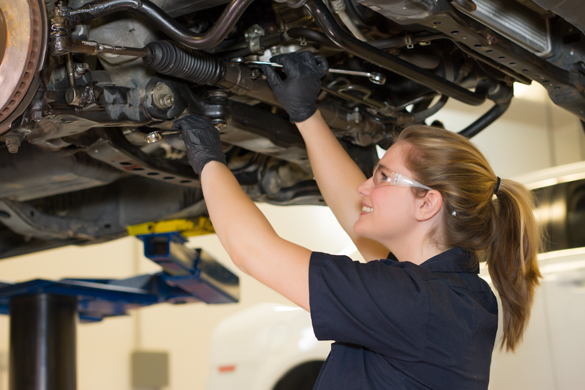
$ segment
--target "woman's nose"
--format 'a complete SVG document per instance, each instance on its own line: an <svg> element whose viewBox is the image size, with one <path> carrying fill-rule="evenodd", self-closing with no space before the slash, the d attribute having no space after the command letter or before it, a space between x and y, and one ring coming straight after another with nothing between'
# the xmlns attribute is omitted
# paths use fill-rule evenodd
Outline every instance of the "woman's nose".
<svg viewBox="0 0 585 390"><path fill-rule="evenodd" d="M358 194L362 196L363 197L368 197L370 194L373 183L372 177L360 185L357 189Z"/></svg>

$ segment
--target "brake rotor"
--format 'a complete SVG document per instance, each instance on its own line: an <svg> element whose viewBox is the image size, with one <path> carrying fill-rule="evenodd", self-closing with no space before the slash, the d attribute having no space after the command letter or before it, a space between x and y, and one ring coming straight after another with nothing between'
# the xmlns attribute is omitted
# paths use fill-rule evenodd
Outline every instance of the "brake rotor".
<svg viewBox="0 0 585 390"><path fill-rule="evenodd" d="M46 42L46 35L43 29L44 22L42 6L39 0L0 0L0 122L4 121L18 106L24 99L38 69Z"/></svg>

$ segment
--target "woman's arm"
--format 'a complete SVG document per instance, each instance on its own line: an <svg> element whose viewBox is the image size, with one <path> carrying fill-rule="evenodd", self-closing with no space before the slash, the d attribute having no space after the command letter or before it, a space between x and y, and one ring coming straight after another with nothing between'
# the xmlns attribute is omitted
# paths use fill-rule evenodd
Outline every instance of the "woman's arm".
<svg viewBox="0 0 585 390"><path fill-rule="evenodd" d="M238 268L284 296L308 311L310 310L308 280L311 251L285 240L278 236L263 214L244 192L230 170L223 164L213 161L204 166L201 175L202 188L209 214L215 230L222 244Z"/></svg>
<svg viewBox="0 0 585 390"><path fill-rule="evenodd" d="M367 260L385 258L388 254L388 249L376 241L359 236L354 231L353 226L358 219L362 209L361 198L357 191L357 187L365 181L366 177L355 162L351 158L336 138L318 110L310 118L302 122L296 123L305 141L312 169L320 190L326 202L343 228L350 237L362 255Z"/></svg>
<svg viewBox="0 0 585 390"><path fill-rule="evenodd" d="M189 115L175 121L173 127L182 129L182 136L186 146L188 159L195 172L199 175L207 207L215 230L222 244L238 268L286 297L309 311L309 298L308 275L311 252L307 249L291 243L279 237L264 216L244 192L230 170L227 167L218 132L207 118L195 115Z"/></svg>
<svg viewBox="0 0 585 390"><path fill-rule="evenodd" d="M287 77L283 80L271 67L267 66L263 68L273 92L280 103L289 115L292 122L296 123L306 143L311 165L320 190L327 204L366 260L385 258L389 250L377 242L355 235L353 225L358 219L362 208L361 197L357 192L357 187L367 179L357 165L345 151L321 116L317 109L316 99L320 91L320 78L328 71L328 64L323 58L314 57L309 51L274 57L270 60L281 64Z"/></svg>

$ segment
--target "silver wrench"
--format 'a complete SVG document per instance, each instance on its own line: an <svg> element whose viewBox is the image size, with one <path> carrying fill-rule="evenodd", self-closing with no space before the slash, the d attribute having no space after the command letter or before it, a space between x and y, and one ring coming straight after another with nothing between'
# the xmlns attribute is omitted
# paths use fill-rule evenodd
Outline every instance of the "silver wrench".
<svg viewBox="0 0 585 390"><path fill-rule="evenodd" d="M331 73L358 76L368 77L369 81L375 84L380 85L385 84L386 80L386 76L380 73L376 72L367 72L357 71L338 69L329 69L328 71ZM266 65L278 68L284 67L280 64L267 61L233 61L236 62L245 64Z"/></svg>
<svg viewBox="0 0 585 390"><path fill-rule="evenodd" d="M175 130L157 130L149 133L144 136L146 143L150 144L158 142L162 140L164 135L181 134L182 130L177 129ZM226 121L220 118L212 119L212 124L218 131L226 125Z"/></svg>
<svg viewBox="0 0 585 390"><path fill-rule="evenodd" d="M154 131L149 133L145 135L145 139L146 143L150 144L158 142L162 140L164 135L177 134L181 133L181 130L167 130L165 131Z"/></svg>

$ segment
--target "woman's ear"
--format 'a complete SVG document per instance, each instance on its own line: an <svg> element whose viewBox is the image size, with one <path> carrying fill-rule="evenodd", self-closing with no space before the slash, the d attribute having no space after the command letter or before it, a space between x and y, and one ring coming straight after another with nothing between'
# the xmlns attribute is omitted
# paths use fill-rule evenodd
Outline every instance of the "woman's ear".
<svg viewBox="0 0 585 390"><path fill-rule="evenodd" d="M424 221L429 220L435 216L441 210L443 201L442 196L439 191L434 190L430 190L424 197L417 199L416 219L419 221Z"/></svg>

